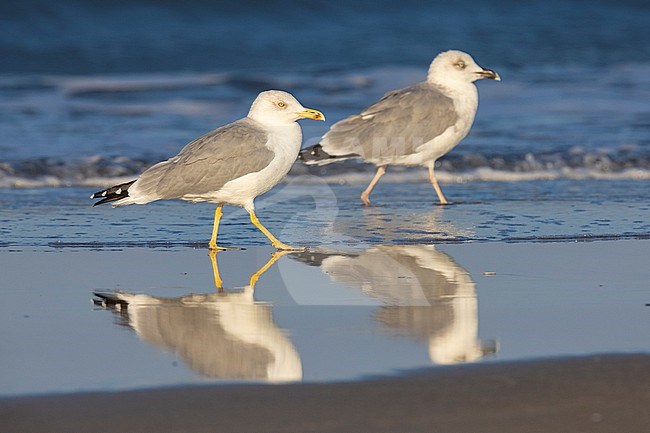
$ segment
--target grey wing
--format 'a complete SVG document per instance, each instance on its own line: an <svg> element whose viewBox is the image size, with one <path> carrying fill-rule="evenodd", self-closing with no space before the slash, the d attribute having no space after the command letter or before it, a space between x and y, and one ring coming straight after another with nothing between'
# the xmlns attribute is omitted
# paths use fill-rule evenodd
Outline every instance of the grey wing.
<svg viewBox="0 0 650 433"><path fill-rule="evenodd" d="M131 320L131 324L141 338L146 341L164 348L170 348L180 355L194 370L209 377L238 378L266 378L268 365L273 362L273 354L266 348L258 344L250 344L220 326L223 320L219 320L219 310L208 304L201 304L188 306L179 299L165 302L163 307L159 304L139 306L137 312ZM256 314L256 318L269 326L273 325L267 308L263 306L249 306ZM236 305L246 312L248 306Z"/></svg>
<svg viewBox="0 0 650 433"><path fill-rule="evenodd" d="M357 115L351 116L335 124L323 137L321 143L325 151L331 155L359 154L365 160L376 160L402 156L416 153L419 147L442 133L457 122L458 118L452 99L446 96L434 85L427 83L421 83L416 85L393 91L386 94L378 101Z"/></svg>
<svg viewBox="0 0 650 433"><path fill-rule="evenodd" d="M151 167L142 174L135 185L139 195L151 196L157 199L166 199L181 198L186 195L205 194L218 190L229 181L263 169L272 161L275 155L267 146L267 133L252 120L245 118L214 130L187 144L178 155Z"/></svg>

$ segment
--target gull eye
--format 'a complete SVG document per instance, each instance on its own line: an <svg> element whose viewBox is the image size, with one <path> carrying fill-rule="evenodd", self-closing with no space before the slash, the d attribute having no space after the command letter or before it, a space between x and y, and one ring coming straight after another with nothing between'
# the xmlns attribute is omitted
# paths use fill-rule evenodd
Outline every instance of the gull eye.
<svg viewBox="0 0 650 433"><path fill-rule="evenodd" d="M288 105L285 102L281 101L277 103L277 106L280 108L284 108Z"/></svg>
<svg viewBox="0 0 650 433"><path fill-rule="evenodd" d="M455 65L458 69L462 70L466 68L466 66L465 62L461 60L461 61L456 62Z"/></svg>

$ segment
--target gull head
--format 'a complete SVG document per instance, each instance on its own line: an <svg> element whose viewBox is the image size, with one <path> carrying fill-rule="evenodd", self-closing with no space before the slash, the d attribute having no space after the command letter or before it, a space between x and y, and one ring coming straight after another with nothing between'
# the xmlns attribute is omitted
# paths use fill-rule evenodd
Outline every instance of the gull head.
<svg viewBox="0 0 650 433"><path fill-rule="evenodd" d="M325 121L324 115L320 111L306 108L296 100L294 96L287 92L275 90L268 90L260 93L253 103L247 116L266 125L283 125L290 124L302 118L306 118Z"/></svg>
<svg viewBox="0 0 650 433"><path fill-rule="evenodd" d="M495 71L479 66L470 55L461 51L453 50L440 53L433 61L430 66L427 78L427 81L449 87L453 87L463 83L471 83L479 79L488 78L493 80L500 81L500 77Z"/></svg>

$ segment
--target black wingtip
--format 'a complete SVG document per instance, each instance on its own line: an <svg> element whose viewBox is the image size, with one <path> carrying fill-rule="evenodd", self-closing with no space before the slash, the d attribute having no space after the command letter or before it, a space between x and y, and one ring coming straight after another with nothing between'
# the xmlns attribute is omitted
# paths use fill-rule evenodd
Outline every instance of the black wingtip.
<svg viewBox="0 0 650 433"><path fill-rule="evenodd" d="M97 202L93 203L92 207L93 207L106 203L117 200L119 198L114 198L110 197L112 198L105 198ZM97 197L91 197L94 198L99 198Z"/></svg>
<svg viewBox="0 0 650 433"><path fill-rule="evenodd" d="M326 165L331 163L359 157L357 154L335 155L331 155L325 151L320 143L313 146L303 149L299 152L298 159L302 161L307 165Z"/></svg>
<svg viewBox="0 0 650 433"><path fill-rule="evenodd" d="M129 197L128 189L132 186L135 180L121 184L116 185L101 191L99 191L91 195L91 199L102 198L100 201L93 204L93 207L106 203L113 202L124 198Z"/></svg>
<svg viewBox="0 0 650 433"><path fill-rule="evenodd" d="M308 164L317 164L325 160L329 160L334 158L323 150L322 146L320 143L313 146L303 149L299 152L298 159Z"/></svg>
<svg viewBox="0 0 650 433"><path fill-rule="evenodd" d="M304 252L299 252L291 255L291 258L306 264L309 266L314 266L318 267L322 266L324 260L335 255L338 256L353 257L357 257L358 254L337 253L333 253L313 251L308 251Z"/></svg>
<svg viewBox="0 0 650 433"><path fill-rule="evenodd" d="M94 292L93 293L94 298L92 300L95 305L105 307L105 308L110 307L114 308L118 306L121 308L128 308L128 302L124 300L119 298L116 293Z"/></svg>
<svg viewBox="0 0 650 433"><path fill-rule="evenodd" d="M322 150L322 146L319 144L314 145L308 148L301 149L298 156L298 159L304 162L307 162L318 158Z"/></svg>

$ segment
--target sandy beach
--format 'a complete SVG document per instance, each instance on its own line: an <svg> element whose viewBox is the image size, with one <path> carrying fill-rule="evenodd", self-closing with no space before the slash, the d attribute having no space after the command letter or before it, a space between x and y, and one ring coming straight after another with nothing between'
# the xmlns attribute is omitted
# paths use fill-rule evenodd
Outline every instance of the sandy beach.
<svg viewBox="0 0 650 433"><path fill-rule="evenodd" d="M0 399L0 418L5 432L45 431L51 432L116 431L151 432L167 431L182 432L332 432L355 431L384 432L493 432L497 433L646 432L650 426L650 414L647 409L650 402L650 356L597 356L559 360L452 367L414 373L405 377L349 383L301 385L254 385L183 387L113 393L92 393Z"/></svg>

